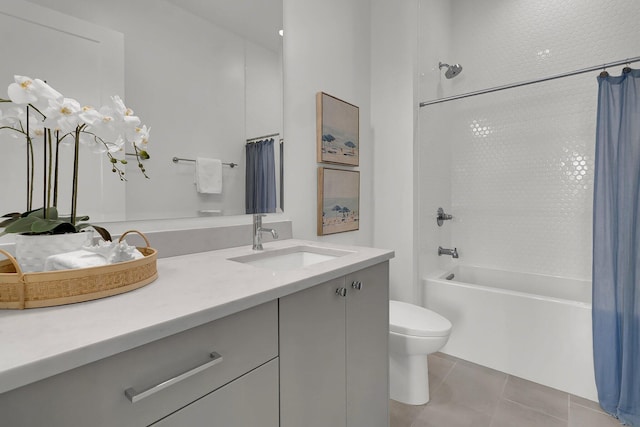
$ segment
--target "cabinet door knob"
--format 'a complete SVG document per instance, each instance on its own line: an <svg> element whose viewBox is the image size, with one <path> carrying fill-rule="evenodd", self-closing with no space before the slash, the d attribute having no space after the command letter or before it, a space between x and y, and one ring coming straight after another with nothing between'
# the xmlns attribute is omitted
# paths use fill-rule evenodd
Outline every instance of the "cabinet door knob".
<svg viewBox="0 0 640 427"><path fill-rule="evenodd" d="M337 288L336 290L336 294L343 297L346 297L347 293L347 289L345 288Z"/></svg>
<svg viewBox="0 0 640 427"><path fill-rule="evenodd" d="M362 288L362 282L360 281L354 281L351 286L352 286L353 289L361 290Z"/></svg>

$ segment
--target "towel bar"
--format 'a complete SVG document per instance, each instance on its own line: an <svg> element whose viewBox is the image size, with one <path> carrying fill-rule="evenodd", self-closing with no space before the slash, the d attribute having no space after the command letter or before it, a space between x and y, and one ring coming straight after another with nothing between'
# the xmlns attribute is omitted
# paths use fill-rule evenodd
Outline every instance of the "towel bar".
<svg viewBox="0 0 640 427"><path fill-rule="evenodd" d="M194 162L197 160L193 159L189 159L183 158L173 157L172 159L173 163L177 163L180 161L190 162ZM221 164L229 166L232 168L233 168L240 165L239 164L231 162L224 162Z"/></svg>

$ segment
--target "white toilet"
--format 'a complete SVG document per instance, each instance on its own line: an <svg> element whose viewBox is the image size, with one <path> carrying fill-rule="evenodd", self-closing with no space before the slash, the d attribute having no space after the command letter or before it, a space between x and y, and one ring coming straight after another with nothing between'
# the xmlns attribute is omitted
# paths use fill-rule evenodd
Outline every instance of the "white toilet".
<svg viewBox="0 0 640 427"><path fill-rule="evenodd" d="M389 316L390 322L390 339L389 343L390 361L390 395L391 399L407 404L420 405L427 403L430 399L429 392L427 355L437 351L445 345L449 337L452 326L451 322L442 316L428 309L415 305L403 302L391 300Z"/></svg>

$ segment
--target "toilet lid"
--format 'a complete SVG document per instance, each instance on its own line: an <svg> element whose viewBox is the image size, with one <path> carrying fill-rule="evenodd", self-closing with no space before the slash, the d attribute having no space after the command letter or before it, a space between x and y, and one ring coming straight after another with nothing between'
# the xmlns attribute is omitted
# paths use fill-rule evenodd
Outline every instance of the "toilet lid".
<svg viewBox="0 0 640 427"><path fill-rule="evenodd" d="M389 314L390 324L390 331L406 335L426 337L445 336L449 334L452 327L451 322L442 316L428 309L419 306L398 301L390 301L390 310Z"/></svg>

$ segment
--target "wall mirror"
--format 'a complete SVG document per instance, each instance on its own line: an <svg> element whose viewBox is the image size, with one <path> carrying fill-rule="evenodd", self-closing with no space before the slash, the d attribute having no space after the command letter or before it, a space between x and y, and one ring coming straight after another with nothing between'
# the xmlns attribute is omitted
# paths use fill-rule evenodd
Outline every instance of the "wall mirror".
<svg viewBox="0 0 640 427"><path fill-rule="evenodd" d="M275 140L276 187L282 189L282 36L282 0L109 0L16 0L0 6L0 37L16 42L1 44L0 97L6 98L6 88L16 74L42 79L66 96L87 104L102 105L113 95L119 95L151 131L148 148L151 158L143 163L150 179L145 179L139 171L134 157L127 157L126 182L120 182L103 156L82 152L78 212L97 222L245 214L245 145L266 135ZM26 196L25 143L1 131L0 179L3 183L0 213L24 210ZM222 159L222 194L200 194L195 189L195 157ZM277 205L282 208L280 190ZM173 161L174 157L187 160Z"/></svg>

